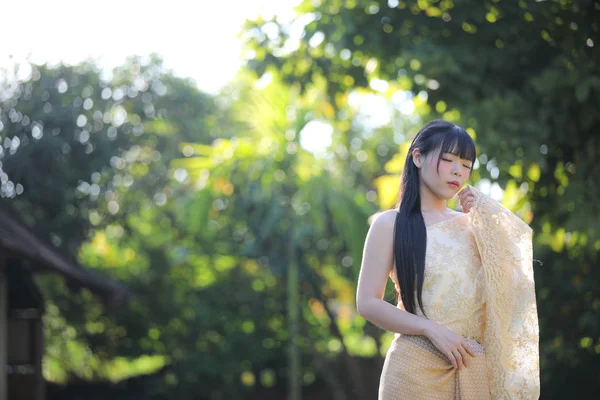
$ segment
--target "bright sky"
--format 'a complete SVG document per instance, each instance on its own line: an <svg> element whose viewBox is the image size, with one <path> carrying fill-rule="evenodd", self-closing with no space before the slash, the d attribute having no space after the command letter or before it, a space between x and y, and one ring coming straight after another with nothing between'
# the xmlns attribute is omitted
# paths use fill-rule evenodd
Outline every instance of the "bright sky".
<svg viewBox="0 0 600 400"><path fill-rule="evenodd" d="M254 18L260 14L289 16L299 0L198 0L194 1L172 0L165 1L141 0L22 0L3 2L0 23L5 33L0 50L0 66L10 62L9 55L17 62L29 57L34 62L58 62L77 63L88 58L96 59L103 67L112 68L123 63L128 55L147 55L155 51L163 57L165 66L180 76L193 78L201 90L214 93L233 77L241 64L241 41L236 37L245 20Z"/></svg>

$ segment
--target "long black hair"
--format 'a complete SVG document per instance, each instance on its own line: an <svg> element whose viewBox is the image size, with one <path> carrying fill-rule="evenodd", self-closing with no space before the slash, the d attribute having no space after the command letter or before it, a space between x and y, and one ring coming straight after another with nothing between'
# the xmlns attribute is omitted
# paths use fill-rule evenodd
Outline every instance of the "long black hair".
<svg viewBox="0 0 600 400"><path fill-rule="evenodd" d="M399 282L401 299L406 311L416 314L415 293L415 282L418 303L422 313L426 316L422 302L422 289L424 280L425 260L427 236L426 227L421 211L420 184L419 171L413 161L412 152L416 147L424 157L440 150L437 163L439 174L439 163L444 153L453 153L461 158L470 160L473 164L476 157L475 144L467 132L462 128L452 123L442 120L433 120L422 127L415 136L408 151L401 179L400 189L396 206L398 210L395 221L394 234L394 253L396 273Z"/></svg>

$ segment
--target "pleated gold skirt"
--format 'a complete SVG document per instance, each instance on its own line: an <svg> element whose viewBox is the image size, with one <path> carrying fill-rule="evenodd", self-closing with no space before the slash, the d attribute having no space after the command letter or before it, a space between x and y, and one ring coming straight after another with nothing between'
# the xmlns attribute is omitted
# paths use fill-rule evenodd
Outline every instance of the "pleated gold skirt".
<svg viewBox="0 0 600 400"><path fill-rule="evenodd" d="M491 399L483 346L474 340L466 339L476 356L471 358L469 367L459 370L454 368L446 356L438 350L426 336L408 335L396 335L386 354L380 381L378 400L487 400Z"/></svg>

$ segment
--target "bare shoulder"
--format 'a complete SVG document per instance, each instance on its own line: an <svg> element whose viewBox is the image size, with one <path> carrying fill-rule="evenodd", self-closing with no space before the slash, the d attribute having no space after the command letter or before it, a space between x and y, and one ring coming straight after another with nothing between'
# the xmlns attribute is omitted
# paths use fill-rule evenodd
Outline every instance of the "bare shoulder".
<svg viewBox="0 0 600 400"><path fill-rule="evenodd" d="M372 227L378 229L393 229L396 219L397 214L397 210L393 209L389 209L387 210L381 211L373 215L368 219Z"/></svg>

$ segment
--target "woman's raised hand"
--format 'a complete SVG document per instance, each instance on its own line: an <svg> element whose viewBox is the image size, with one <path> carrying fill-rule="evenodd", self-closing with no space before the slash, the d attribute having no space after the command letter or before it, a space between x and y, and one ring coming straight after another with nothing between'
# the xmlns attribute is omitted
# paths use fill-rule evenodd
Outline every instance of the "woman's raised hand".
<svg viewBox="0 0 600 400"><path fill-rule="evenodd" d="M460 204L464 213L468 213L473 205L475 204L475 196L471 189L472 188L468 185L465 187L457 193L460 199Z"/></svg>
<svg viewBox="0 0 600 400"><path fill-rule="evenodd" d="M430 323L424 332L425 336L444 354L448 357L454 368L462 369L470 364L470 356L474 357L475 353L471 349L463 337L435 322L429 321Z"/></svg>

